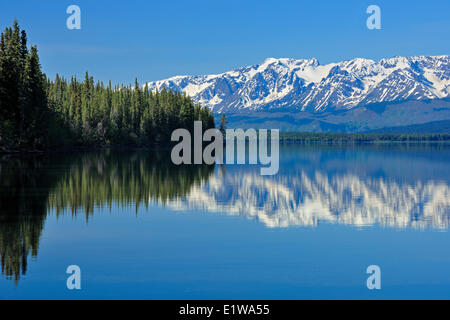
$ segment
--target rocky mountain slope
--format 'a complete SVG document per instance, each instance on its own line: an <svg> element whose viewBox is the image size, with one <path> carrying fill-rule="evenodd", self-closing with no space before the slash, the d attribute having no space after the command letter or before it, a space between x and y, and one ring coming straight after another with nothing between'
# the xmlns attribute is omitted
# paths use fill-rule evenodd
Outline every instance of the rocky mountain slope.
<svg viewBox="0 0 450 320"><path fill-rule="evenodd" d="M191 76L177 76L169 79L148 83L150 90L160 90L164 87L186 93L196 101L216 112L238 113L258 110L271 111L303 111L319 113L335 110L348 110L356 107L379 103L394 102L413 100L417 101L448 98L450 94L450 55L435 56L396 57L377 61L360 58L341 62L322 65L315 59L280 59L270 58L258 65L250 66L215 75Z"/></svg>

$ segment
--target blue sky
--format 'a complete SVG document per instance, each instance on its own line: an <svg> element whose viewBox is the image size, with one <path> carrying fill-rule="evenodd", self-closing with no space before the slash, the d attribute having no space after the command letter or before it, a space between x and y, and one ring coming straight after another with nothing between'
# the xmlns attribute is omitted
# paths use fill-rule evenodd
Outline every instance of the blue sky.
<svg viewBox="0 0 450 320"><path fill-rule="evenodd" d="M322 64L357 57L377 59L399 55L441 55L450 53L450 0L409 1L399 0L382 1L378 0L306 1L298 0L256 1L236 0L218 1L214 0L168 1L136 0L122 1L88 0L80 1L46 0L38 1L32 0L12 1L0 0L0 26L2 30L17 17L21 26L27 30L31 43L38 45L44 72L52 77L57 73L67 76L74 74L83 77L86 69L97 79L105 81L110 79L115 83L131 83L136 76L141 82L161 79L180 74L196 75L222 72L244 66L258 64L268 57L311 58L316 56ZM66 26L66 8L73 3L79 5L82 12L82 30L68 30ZM368 30L366 26L367 17L366 8L372 4L380 5L382 16L382 30Z"/></svg>

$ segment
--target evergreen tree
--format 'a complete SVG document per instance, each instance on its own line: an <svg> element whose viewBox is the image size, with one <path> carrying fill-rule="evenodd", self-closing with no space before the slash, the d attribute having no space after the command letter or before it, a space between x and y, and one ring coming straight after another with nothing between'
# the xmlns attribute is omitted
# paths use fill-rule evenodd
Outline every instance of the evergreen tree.
<svg viewBox="0 0 450 320"><path fill-rule="evenodd" d="M106 88L101 82L95 83L93 78L86 71L83 83L72 77L69 81L57 74L54 81L49 80L42 74L37 49L34 45L28 50L26 33L20 29L16 20L12 28L8 28L1 34L0 47L0 147L40 149L62 145L87 145L92 146L117 145L140 145L145 146L169 143L172 131L178 128L186 128L192 132L194 120L202 121L204 130L214 127L214 116L209 110L193 103L186 95L163 88L160 92L151 92L146 84L142 89L136 78L134 85L112 87L111 81Z"/></svg>
<svg viewBox="0 0 450 320"><path fill-rule="evenodd" d="M225 135L226 129L228 123L228 119L227 121L225 113L222 113L220 117L220 121L219 130L223 133L221 134Z"/></svg>
<svg viewBox="0 0 450 320"><path fill-rule="evenodd" d="M47 103L47 96L44 87L44 78L42 73L36 46L32 46L29 54L26 60L24 78L24 86L23 107L21 111L22 115L22 137L25 141L25 145L35 148L43 148L46 144L45 140L47 136L49 110Z"/></svg>
<svg viewBox="0 0 450 320"><path fill-rule="evenodd" d="M45 79L42 73L36 46L31 48L29 52L27 48L27 39L26 32L20 30L17 20L15 20L12 28L8 28L1 34L0 47L0 144L9 147L29 147L34 148L44 146L45 142L46 129L46 111L48 108L45 87Z"/></svg>

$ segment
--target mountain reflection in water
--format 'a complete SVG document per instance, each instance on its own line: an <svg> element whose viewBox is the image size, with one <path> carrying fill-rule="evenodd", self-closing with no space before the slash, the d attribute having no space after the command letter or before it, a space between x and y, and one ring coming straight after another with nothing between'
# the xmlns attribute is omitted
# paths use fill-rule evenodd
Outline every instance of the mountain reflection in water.
<svg viewBox="0 0 450 320"><path fill-rule="evenodd" d="M316 226L321 222L326 222L360 226L378 225L401 228L411 227L418 228L428 227L442 229L447 229L449 225L450 192L448 183L441 181L418 181L414 184L402 183L383 178L360 177L351 173L327 175L324 171L318 170L311 174L300 169L295 175L279 175L274 178L262 177L256 173L234 172L225 176L215 175L203 185L194 187L185 198L172 201L172 208L180 210L197 209L256 218L268 227Z"/></svg>
<svg viewBox="0 0 450 320"><path fill-rule="evenodd" d="M257 219L267 227L316 226L322 222L358 226L374 226L446 230L449 226L450 214L449 170L450 148L446 145L390 145L332 146L288 146L280 149L280 170L278 175L272 177L259 175L259 166L175 166L170 164L169 155L156 152L119 152L81 153L77 155L48 155L0 158L0 252L2 272L7 278L17 281L27 270L27 260L30 255L36 257L47 214L84 214L87 220L99 208L110 208L117 205L124 211L137 210L138 206L161 205L172 211L202 210Z"/></svg>

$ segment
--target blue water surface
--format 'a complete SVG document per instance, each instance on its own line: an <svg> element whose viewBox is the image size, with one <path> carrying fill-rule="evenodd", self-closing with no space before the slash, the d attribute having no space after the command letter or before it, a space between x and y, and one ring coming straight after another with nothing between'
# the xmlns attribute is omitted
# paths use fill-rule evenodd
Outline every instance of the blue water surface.
<svg viewBox="0 0 450 320"><path fill-rule="evenodd" d="M18 159L3 159L1 164L0 249L3 271L0 280L0 299L450 299L450 236L448 232L450 217L449 170L450 148L444 145L390 145L331 146L319 145L281 147L280 170L276 176L261 176L258 166L219 166L182 169L154 160L154 153L107 152L87 153L69 157ZM66 269L70 264L81 267L82 290L68 290ZM366 268L377 264L381 269L381 290L368 290Z"/></svg>

